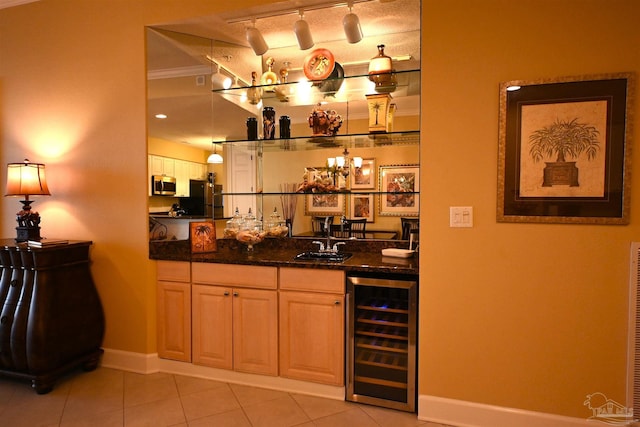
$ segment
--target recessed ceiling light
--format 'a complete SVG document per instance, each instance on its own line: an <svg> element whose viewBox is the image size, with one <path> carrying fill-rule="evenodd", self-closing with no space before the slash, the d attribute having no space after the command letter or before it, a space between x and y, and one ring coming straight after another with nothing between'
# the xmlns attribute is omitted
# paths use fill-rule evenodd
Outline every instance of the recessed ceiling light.
<svg viewBox="0 0 640 427"><path fill-rule="evenodd" d="M155 118L160 119L166 119L167 117L167 115L165 114L159 113L161 114L157 114L156 113Z"/></svg>

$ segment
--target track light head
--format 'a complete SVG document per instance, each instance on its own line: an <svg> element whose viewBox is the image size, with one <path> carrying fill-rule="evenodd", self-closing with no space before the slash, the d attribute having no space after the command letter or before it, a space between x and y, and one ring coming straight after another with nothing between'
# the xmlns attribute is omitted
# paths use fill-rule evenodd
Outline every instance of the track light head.
<svg viewBox="0 0 640 427"><path fill-rule="evenodd" d="M346 38L348 42L352 44L357 43L362 40L363 36L361 27L358 16L352 12L350 6L350 11L343 19L343 26Z"/></svg>
<svg viewBox="0 0 640 427"><path fill-rule="evenodd" d="M294 26L294 30L299 46L301 50L305 50L309 49L314 46L314 43L308 22L303 19L303 14L301 10L299 20L295 22Z"/></svg>
<svg viewBox="0 0 640 427"><path fill-rule="evenodd" d="M255 26L255 19L253 22L254 26L246 28L246 37L247 41L257 56L260 56L267 52L269 48L262 35L259 30Z"/></svg>

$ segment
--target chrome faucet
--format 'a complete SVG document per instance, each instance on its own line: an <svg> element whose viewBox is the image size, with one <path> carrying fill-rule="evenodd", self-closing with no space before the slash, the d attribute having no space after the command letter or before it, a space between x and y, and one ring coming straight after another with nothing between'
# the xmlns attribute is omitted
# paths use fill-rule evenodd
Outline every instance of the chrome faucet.
<svg viewBox="0 0 640 427"><path fill-rule="evenodd" d="M327 216L324 223L324 227L326 234L326 243L325 247L327 251L329 251L331 247L331 226L332 218L331 216Z"/></svg>

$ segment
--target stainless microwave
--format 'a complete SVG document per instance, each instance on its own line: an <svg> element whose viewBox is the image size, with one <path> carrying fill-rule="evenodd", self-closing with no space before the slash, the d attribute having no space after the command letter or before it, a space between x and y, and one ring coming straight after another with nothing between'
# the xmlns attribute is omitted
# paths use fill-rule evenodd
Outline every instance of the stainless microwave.
<svg viewBox="0 0 640 427"><path fill-rule="evenodd" d="M175 196L176 192L176 178L163 175L153 175L151 183L152 189L152 195L171 196Z"/></svg>

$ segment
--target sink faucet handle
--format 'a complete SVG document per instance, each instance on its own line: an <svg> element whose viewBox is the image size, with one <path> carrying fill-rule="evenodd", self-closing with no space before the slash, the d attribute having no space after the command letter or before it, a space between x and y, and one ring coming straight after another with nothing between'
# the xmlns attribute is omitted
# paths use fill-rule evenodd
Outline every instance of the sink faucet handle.
<svg viewBox="0 0 640 427"><path fill-rule="evenodd" d="M333 245L333 250L334 252L338 252L339 248L339 246L345 245L347 243L343 242L338 242Z"/></svg>
<svg viewBox="0 0 640 427"><path fill-rule="evenodd" d="M319 245L319 251L321 252L325 250L325 247L323 242L317 241L312 241L312 244L316 244Z"/></svg>

